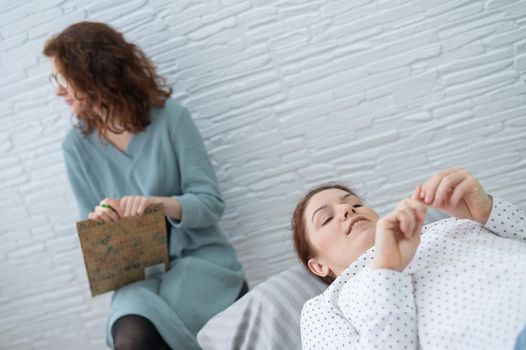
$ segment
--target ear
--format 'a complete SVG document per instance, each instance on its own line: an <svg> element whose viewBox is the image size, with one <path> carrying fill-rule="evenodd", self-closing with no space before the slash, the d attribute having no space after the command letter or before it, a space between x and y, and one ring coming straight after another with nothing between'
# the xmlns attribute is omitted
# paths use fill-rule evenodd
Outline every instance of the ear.
<svg viewBox="0 0 526 350"><path fill-rule="evenodd" d="M315 274L321 277L325 277L329 275L330 271L329 266L321 259L316 258L312 258L308 260L308 266L311 271Z"/></svg>

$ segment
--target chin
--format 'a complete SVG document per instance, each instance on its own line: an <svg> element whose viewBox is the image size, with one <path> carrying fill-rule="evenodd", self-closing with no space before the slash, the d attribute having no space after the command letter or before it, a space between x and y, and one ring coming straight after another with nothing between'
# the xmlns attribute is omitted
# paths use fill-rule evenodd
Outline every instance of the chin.
<svg viewBox="0 0 526 350"><path fill-rule="evenodd" d="M356 236L355 237L355 242L362 242L364 245L369 246L374 246L375 236L376 233L375 226L372 226L358 232Z"/></svg>
<svg viewBox="0 0 526 350"><path fill-rule="evenodd" d="M356 233L357 236L370 236L374 237L375 235L376 229L376 225L374 224L368 223L367 226L357 232ZM351 234L352 236L352 233Z"/></svg>
<svg viewBox="0 0 526 350"><path fill-rule="evenodd" d="M75 115L76 117L80 112L79 108L77 108L73 106L71 106L70 109L71 113Z"/></svg>

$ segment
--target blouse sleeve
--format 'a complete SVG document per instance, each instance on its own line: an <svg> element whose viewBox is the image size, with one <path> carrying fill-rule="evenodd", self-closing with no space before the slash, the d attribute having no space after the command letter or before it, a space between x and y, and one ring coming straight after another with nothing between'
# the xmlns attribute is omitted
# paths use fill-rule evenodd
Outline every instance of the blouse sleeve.
<svg viewBox="0 0 526 350"><path fill-rule="evenodd" d="M334 307L327 305L323 302L320 302L321 296L306 301L302 309L300 326L301 328L301 341L303 350L336 349L353 349L353 345L359 345L359 336L357 332L346 318Z"/></svg>
<svg viewBox="0 0 526 350"><path fill-rule="evenodd" d="M493 202L493 206L485 226L490 231L502 237L525 241L526 243L526 222L525 218L526 216L525 212L513 204L499 198L494 197Z"/></svg>
<svg viewBox="0 0 526 350"><path fill-rule="evenodd" d="M213 225L217 223L222 215L224 210L224 203L221 197L214 171L200 134L192 120L190 115L187 109L183 109L172 130L172 140L180 170L182 195L173 196L178 199L181 205L181 220L176 220L172 218L168 218L169 222L176 227L187 228L205 227Z"/></svg>
<svg viewBox="0 0 526 350"><path fill-rule="evenodd" d="M413 292L412 277L408 274L385 269L366 270L356 276L343 287L338 300L339 306L344 316L353 326L359 334L360 349L417 349L417 324L416 309Z"/></svg>

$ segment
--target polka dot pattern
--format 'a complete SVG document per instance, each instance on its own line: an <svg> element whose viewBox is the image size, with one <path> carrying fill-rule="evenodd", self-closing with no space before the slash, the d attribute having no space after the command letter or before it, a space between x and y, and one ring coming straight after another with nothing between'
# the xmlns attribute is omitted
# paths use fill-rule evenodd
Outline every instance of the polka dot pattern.
<svg viewBox="0 0 526 350"><path fill-rule="evenodd" d="M308 301L303 307L301 321L302 346L304 350L336 349L512 349L516 338L526 324L526 228L524 211L505 201L494 197L494 206L485 226L469 220L447 219L424 226L421 243L414 258L404 271L372 270L371 263L374 257L374 248L366 252L346 270L320 295Z"/></svg>

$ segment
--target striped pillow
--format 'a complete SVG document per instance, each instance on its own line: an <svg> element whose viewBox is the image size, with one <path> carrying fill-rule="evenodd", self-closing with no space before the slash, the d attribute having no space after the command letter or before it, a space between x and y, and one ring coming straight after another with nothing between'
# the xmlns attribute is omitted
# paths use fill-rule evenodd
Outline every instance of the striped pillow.
<svg viewBox="0 0 526 350"><path fill-rule="evenodd" d="M198 333L198 342L204 350L254 349L258 350L271 349L301 350L300 327L300 316L303 305L307 300L321 293L327 286L309 272L303 266L298 264L260 284L231 306L211 319Z"/></svg>

